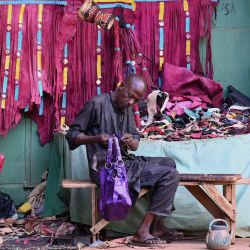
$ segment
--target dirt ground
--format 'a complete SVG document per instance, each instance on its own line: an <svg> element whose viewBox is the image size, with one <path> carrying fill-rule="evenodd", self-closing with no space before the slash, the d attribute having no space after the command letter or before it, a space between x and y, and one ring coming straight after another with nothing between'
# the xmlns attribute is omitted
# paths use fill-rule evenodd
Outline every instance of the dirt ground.
<svg viewBox="0 0 250 250"><path fill-rule="evenodd" d="M166 244L149 247L127 246L121 238L120 239L109 241L108 245L106 249L128 250L135 249L147 250L148 249L155 249L178 250L203 250L207 249L206 247L205 240L196 239L188 240L174 241L170 243ZM57 249L64 250L68 249L75 250L88 250L99 249L101 248L88 247L82 244L73 246L69 245L48 245L48 238L42 238L41 240L34 242L30 242L26 245L18 243L17 241L7 242L0 247L1 250L17 250L15 249L22 250L52 250ZM250 238L236 238L236 244L230 246L229 250L250 250Z"/></svg>
<svg viewBox="0 0 250 250"><path fill-rule="evenodd" d="M151 249L157 249L176 250L207 250L206 245L204 240L187 240L189 241L185 241L173 242L169 244L161 245L158 247L153 247L149 248L143 247L132 247L135 249L140 249L144 250ZM236 240L236 244L230 246L229 250L250 250L250 238L246 238L242 239L242 238ZM131 247L121 245L114 248L112 249L127 250L131 250ZM88 247L87 248L83 248L81 249L87 250L94 249L92 248Z"/></svg>

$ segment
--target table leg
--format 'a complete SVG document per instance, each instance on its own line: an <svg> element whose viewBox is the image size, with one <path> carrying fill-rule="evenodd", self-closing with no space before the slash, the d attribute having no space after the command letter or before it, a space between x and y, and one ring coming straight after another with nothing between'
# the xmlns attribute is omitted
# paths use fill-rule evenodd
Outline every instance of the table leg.
<svg viewBox="0 0 250 250"><path fill-rule="evenodd" d="M96 224L97 218L97 203L96 192L96 188L91 188L91 206L92 210L91 208L92 214L91 213L92 222L91 220L92 226ZM93 242L97 240L97 234L92 234L92 238Z"/></svg>
<svg viewBox="0 0 250 250"><path fill-rule="evenodd" d="M232 204L236 212L236 185L232 185ZM232 234L233 232L232 239L232 244L235 244L235 240L236 228L236 221L235 221L233 222L232 222L231 226ZM237 217L237 214L236 215Z"/></svg>
<svg viewBox="0 0 250 250"><path fill-rule="evenodd" d="M223 194L226 199L232 204L234 211L236 211L236 198L235 189L235 185L230 184L223 186ZM230 232L232 235L232 244L236 243L235 242L235 239L236 225L235 221L229 220L231 219L227 217L226 220L228 223Z"/></svg>

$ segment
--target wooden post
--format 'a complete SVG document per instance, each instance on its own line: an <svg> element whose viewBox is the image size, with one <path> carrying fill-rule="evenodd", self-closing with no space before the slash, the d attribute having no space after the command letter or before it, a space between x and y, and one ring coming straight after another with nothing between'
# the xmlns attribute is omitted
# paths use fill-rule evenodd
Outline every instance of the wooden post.
<svg viewBox="0 0 250 250"><path fill-rule="evenodd" d="M232 192L231 185L223 185L223 195L231 204L231 196ZM229 217L226 217L225 219L227 222L229 226L229 230L231 233L232 228L231 227L231 219L230 221Z"/></svg>
<svg viewBox="0 0 250 250"><path fill-rule="evenodd" d="M225 185L223 185L223 194L226 199L231 203L234 210L235 212L236 210L236 206L235 189L235 185L229 184ZM230 232L232 235L232 244L236 243L235 242L236 224L236 220L234 221L230 220L229 216L224 219L228 222Z"/></svg>
<svg viewBox="0 0 250 250"><path fill-rule="evenodd" d="M105 221L107 220L103 219L101 220L97 223L93 225L92 226L90 229L90 230L93 235L99 233L100 231L101 230L111 222L109 221Z"/></svg>
<svg viewBox="0 0 250 250"><path fill-rule="evenodd" d="M216 218L221 218L223 214L223 213L216 203L214 201L212 197L207 193L206 193L202 187L203 186L185 186L189 191L208 211L209 212Z"/></svg>
<svg viewBox="0 0 250 250"><path fill-rule="evenodd" d="M216 187L212 184L203 184L202 186L203 188L209 195L217 205L220 210L228 216L230 220L235 221L235 211L231 203L223 196L221 194Z"/></svg>
<svg viewBox="0 0 250 250"><path fill-rule="evenodd" d="M236 185L233 184L232 187L232 193L231 191L232 195L231 197L232 203L232 205L236 212ZM236 221L237 220L231 222L231 233L233 234L232 237L232 244L235 244L235 240L236 228ZM237 214L236 215L237 217Z"/></svg>
<svg viewBox="0 0 250 250"><path fill-rule="evenodd" d="M93 188L92 186L91 191L91 218L92 218L91 222L92 226L96 224L97 218L97 205L96 192L96 188ZM97 240L97 234L93 233L95 234L92 233L92 238L93 242Z"/></svg>

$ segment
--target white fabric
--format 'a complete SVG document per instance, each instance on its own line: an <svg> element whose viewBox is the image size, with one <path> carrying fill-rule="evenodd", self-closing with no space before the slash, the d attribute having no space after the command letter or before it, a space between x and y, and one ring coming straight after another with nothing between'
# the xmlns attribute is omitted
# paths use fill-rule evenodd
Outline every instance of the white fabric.
<svg viewBox="0 0 250 250"><path fill-rule="evenodd" d="M136 153L137 155L152 156L168 156L175 159L179 173L220 173L229 174L238 173L245 177L250 177L250 134L225 138L203 139L187 141L177 141L171 142L161 141L141 140L139 148ZM192 231L208 230L208 225L213 218L201 204L183 187L179 187L175 199L175 205L176 209L166 221L167 225L174 228ZM250 185L237 185L236 191L237 195L237 235L245 237L250 235L250 204L249 200L250 194ZM71 216L72 220L86 224L90 223L90 199L89 192L85 190L75 189L72 192L70 208ZM108 228L122 232L133 233L136 229L141 221L146 210L148 202L147 198L142 197L136 204L127 220L110 224ZM71 152L72 179L84 179L88 178L87 162L84 145Z"/></svg>

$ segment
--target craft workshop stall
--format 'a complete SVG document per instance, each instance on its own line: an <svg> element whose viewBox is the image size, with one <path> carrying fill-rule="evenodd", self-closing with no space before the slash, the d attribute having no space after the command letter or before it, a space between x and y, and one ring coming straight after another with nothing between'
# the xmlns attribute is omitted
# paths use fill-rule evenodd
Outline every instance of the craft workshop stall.
<svg viewBox="0 0 250 250"><path fill-rule="evenodd" d="M232 0L120 0L99 0L95 3L107 16L96 25L84 19L79 11L82 5L80 0L9 0L0 2L0 136L0 151L6 156L6 163L0 176L1 188L9 193L17 203L23 201L32 188L37 185L43 172L49 170L44 201L43 213L47 216L57 215L69 212L72 221L89 225L91 218L90 194L88 190L66 190L61 187L62 179L88 179L89 175L85 146L70 152L65 137L65 132L84 104L94 96L111 91L130 74L142 74L146 80L147 88L146 101L134 105L134 117L141 136L141 144L135 155L154 156L169 156L175 160L180 173L193 174L239 174L245 178L250 178L250 108L249 47L250 31L249 2ZM175 202L176 209L168 220L171 227L186 231L205 231L213 216L183 187L178 187ZM248 200L250 189L248 185L237 185L236 190L237 213L236 234L244 237L249 235L250 204ZM125 233L133 233L147 208L148 195L139 200L127 220L117 223L112 223L106 228Z"/></svg>

